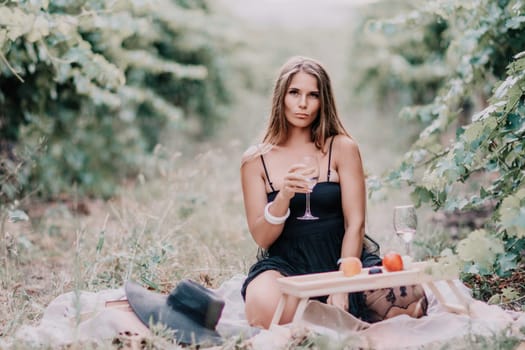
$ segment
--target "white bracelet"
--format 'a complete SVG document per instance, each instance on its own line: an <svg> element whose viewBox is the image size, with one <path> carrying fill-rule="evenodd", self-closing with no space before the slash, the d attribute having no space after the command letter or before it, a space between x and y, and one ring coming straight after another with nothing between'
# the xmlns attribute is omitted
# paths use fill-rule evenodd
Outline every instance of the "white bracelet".
<svg viewBox="0 0 525 350"><path fill-rule="evenodd" d="M271 224L278 225L283 224L290 215L290 210L289 207L285 215L280 217L277 217L273 215L269 212L269 209L270 205L274 202L270 202L265 206L264 213L264 217L267 222Z"/></svg>

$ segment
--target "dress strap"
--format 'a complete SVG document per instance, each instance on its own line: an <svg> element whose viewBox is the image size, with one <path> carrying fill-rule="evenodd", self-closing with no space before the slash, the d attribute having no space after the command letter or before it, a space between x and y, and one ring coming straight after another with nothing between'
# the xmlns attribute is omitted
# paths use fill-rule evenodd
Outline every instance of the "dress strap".
<svg viewBox="0 0 525 350"><path fill-rule="evenodd" d="M331 160L332 148L335 137L335 134L330 141L329 152L328 164L327 177L327 182L330 182L331 168Z"/></svg>
<svg viewBox="0 0 525 350"><path fill-rule="evenodd" d="M270 179L266 165L264 159L263 155L261 154L260 156L265 173L266 177L266 178L271 189L275 192L275 190L273 186L273 184Z"/></svg>

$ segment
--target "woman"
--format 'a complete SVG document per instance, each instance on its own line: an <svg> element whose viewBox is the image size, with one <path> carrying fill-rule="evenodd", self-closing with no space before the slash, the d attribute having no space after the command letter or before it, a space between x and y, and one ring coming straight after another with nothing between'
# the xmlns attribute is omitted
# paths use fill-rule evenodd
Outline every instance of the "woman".
<svg viewBox="0 0 525 350"><path fill-rule="evenodd" d="M293 57L282 67L274 88L272 108L268 126L261 145L248 149L244 154L241 167L241 177L245 208L249 229L255 241L264 253L251 268L242 290L247 318L251 325L268 328L280 297L276 279L285 276L338 270L338 259L351 256L360 257L365 267L382 264L380 258L363 248L366 201L365 183L362 164L358 146L345 129L338 116L329 76L320 63L310 58ZM324 299L327 303L349 311L356 316L366 318L364 300L361 293L331 295ZM305 165L300 163L301 156L308 154L317 156L320 166L319 181L311 191L304 173ZM311 211L320 219L304 221L297 218L305 212L305 194L311 192ZM289 298L280 323L290 323L297 306L297 301Z"/></svg>

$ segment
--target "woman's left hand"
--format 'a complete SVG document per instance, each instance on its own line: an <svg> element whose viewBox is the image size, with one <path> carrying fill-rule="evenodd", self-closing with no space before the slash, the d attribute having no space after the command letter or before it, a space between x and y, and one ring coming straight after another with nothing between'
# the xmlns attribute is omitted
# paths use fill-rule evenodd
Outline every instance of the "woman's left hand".
<svg viewBox="0 0 525 350"><path fill-rule="evenodd" d="M348 293L336 293L338 294L333 294L329 295L327 300L327 304L336 306L337 307L345 311L348 311L348 302L349 298L348 297Z"/></svg>

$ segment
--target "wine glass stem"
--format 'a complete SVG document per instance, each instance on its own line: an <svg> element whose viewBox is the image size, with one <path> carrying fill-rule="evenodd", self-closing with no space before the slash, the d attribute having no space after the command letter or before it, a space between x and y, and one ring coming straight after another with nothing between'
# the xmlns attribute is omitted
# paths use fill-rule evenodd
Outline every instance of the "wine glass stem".
<svg viewBox="0 0 525 350"><path fill-rule="evenodd" d="M305 215L309 216L310 214L311 216L310 203L310 193L308 193L310 192L306 193L306 208Z"/></svg>
<svg viewBox="0 0 525 350"><path fill-rule="evenodd" d="M405 242L406 252L407 256L410 256L411 253L410 248L410 242Z"/></svg>

